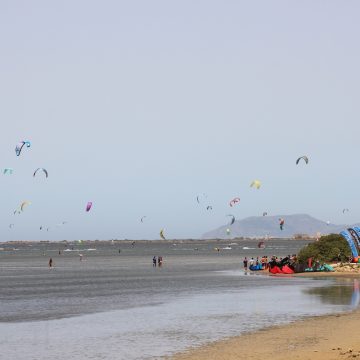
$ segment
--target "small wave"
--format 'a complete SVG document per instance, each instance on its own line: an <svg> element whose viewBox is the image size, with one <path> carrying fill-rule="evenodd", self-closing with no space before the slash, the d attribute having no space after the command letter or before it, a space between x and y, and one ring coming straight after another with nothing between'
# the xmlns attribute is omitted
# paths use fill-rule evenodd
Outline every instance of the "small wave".
<svg viewBox="0 0 360 360"><path fill-rule="evenodd" d="M246 250L253 249L257 249L255 248L248 247L243 247L242 249Z"/></svg>

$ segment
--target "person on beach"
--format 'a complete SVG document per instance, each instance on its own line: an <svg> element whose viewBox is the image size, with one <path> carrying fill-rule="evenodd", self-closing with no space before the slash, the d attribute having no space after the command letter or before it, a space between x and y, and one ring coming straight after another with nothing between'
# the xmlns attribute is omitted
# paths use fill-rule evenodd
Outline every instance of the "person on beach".
<svg viewBox="0 0 360 360"><path fill-rule="evenodd" d="M156 256L154 256L153 259L153 267L156 267Z"/></svg>
<svg viewBox="0 0 360 360"><path fill-rule="evenodd" d="M244 270L247 271L248 267L248 261L246 256L243 261Z"/></svg>
<svg viewBox="0 0 360 360"><path fill-rule="evenodd" d="M250 268L253 264L254 266L254 258L252 257L249 262Z"/></svg>
<svg viewBox="0 0 360 360"><path fill-rule="evenodd" d="M162 256L158 256L158 266L161 267L162 265Z"/></svg>
<svg viewBox="0 0 360 360"><path fill-rule="evenodd" d="M48 268L51 268L53 267L53 261L51 257L49 260L48 266L50 267Z"/></svg>

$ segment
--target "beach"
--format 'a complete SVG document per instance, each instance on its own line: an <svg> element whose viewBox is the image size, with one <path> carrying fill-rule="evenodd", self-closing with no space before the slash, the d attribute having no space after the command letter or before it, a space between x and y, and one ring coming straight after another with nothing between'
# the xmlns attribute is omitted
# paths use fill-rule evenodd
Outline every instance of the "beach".
<svg viewBox="0 0 360 360"><path fill-rule="evenodd" d="M4 359L22 360L25 352L28 360L65 359L86 360L90 358L140 360L175 356L194 356L201 359L201 353L210 349L213 356L220 358L238 358L237 341L240 349L249 344L245 353L252 354L258 350L254 344L261 342L265 344L264 353L271 352L271 342L277 351L289 345L294 346L296 337L292 340L286 335L295 325L285 328L271 340L262 340L257 336L264 336L273 325L284 326L302 319L356 311L360 302L359 280L354 277L315 273L304 276L271 276L263 272L243 271L242 258L276 254L283 256L296 252L308 242L279 239L268 240L266 249L260 249L250 240L226 242L190 241L119 243L112 242L36 243L2 244L4 250L0 252L0 298L2 306L0 317L0 346ZM162 268L152 266L153 256L162 256L164 261ZM49 257L53 258L53 268L48 268ZM330 320L325 328L334 328ZM313 333L304 337L314 338ZM345 348L343 344L333 346ZM222 250L214 250L215 245ZM230 347L228 341L235 342ZM234 352L228 355L229 348Z"/></svg>
<svg viewBox="0 0 360 360"><path fill-rule="evenodd" d="M309 317L284 325L269 327L265 329L220 341L199 348L187 350L170 358L174 360L209 360L226 359L230 360L253 359L275 357L280 360L286 360L290 358L297 359L331 360L360 358L360 348L358 330L360 319L360 310L354 310L347 313ZM326 278L336 278L346 282L358 281L360 277L359 273L347 273L335 272L330 274L325 272L305 273L294 274L293 277ZM277 277L282 275L273 275Z"/></svg>
<svg viewBox="0 0 360 360"><path fill-rule="evenodd" d="M276 326L260 331L217 342L203 347L185 352L172 357L173 360L208 360L227 359L227 360L275 358L279 360L295 359L330 360L360 358L359 328L360 316L360 310L348 313L315 317L280 326Z"/></svg>

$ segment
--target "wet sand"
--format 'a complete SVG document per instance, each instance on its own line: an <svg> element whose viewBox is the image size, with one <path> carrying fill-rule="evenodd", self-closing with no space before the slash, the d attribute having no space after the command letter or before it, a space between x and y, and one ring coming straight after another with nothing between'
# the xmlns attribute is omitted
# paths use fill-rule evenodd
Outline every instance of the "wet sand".
<svg viewBox="0 0 360 360"><path fill-rule="evenodd" d="M360 311L356 311L350 313L311 318L299 321L286 325L274 327L222 341L216 342L198 349L194 349L184 353L175 355L172 360L216 360L220 359L235 360L242 360L272 358L279 360L298 359L304 360L308 359L317 360L360 359L360 344L359 339Z"/></svg>

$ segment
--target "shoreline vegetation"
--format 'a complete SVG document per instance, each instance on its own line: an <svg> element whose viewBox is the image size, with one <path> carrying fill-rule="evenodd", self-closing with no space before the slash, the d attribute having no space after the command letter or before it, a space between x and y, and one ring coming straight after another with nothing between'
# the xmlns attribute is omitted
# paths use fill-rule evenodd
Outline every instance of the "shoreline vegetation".
<svg viewBox="0 0 360 360"><path fill-rule="evenodd" d="M360 310L350 312L306 318L284 325L275 326L254 332L215 342L167 357L164 359L181 360L246 360L272 358L279 360L297 359L302 360L327 360L352 359L360 359L360 347L358 331L360 320Z"/></svg>

